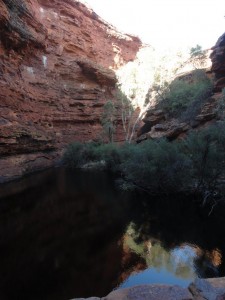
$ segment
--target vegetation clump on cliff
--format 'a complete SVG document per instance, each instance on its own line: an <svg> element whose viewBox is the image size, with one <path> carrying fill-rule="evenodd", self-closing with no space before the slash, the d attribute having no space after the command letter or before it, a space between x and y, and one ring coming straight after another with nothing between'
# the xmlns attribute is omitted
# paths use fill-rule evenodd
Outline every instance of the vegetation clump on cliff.
<svg viewBox="0 0 225 300"><path fill-rule="evenodd" d="M203 70L195 70L189 74L189 78L177 78L170 83L165 82L163 88L161 88L159 92L157 89L157 107L164 110L168 115L172 117L176 117L188 119L193 118L198 114L204 101L211 95L213 85L209 78L208 78Z"/></svg>

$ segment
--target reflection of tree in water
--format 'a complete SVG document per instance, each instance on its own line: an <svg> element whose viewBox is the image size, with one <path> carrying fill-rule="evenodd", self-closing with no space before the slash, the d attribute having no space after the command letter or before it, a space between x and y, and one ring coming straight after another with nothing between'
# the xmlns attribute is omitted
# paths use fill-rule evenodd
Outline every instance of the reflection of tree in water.
<svg viewBox="0 0 225 300"><path fill-rule="evenodd" d="M182 199L181 201L173 200L168 202L152 201L150 205L144 208L141 214L141 218L135 218L128 227L123 239L123 243L124 257L128 257L133 255L137 256L142 260L143 270L147 268L154 268L157 270L163 269L182 279L192 279L198 276L203 278L210 277L224 276L225 272L224 262L221 257L225 251L225 241L219 237L225 236L224 221L223 215L215 215L209 218L204 217L198 207L189 200ZM137 271L134 264L132 270ZM128 271L127 278L130 274L131 270Z"/></svg>
<svg viewBox="0 0 225 300"><path fill-rule="evenodd" d="M179 248L180 253L176 253L176 251L167 249L162 246L160 241L155 240L151 239L140 241L140 238L135 230L135 226L132 222L128 227L127 231L124 236L124 240L123 247L126 253L129 251L138 255L141 259L145 261L144 269L149 268L154 268L159 271L162 269L164 269L180 278L188 279L192 279L194 276L193 260L196 255L194 251L194 247L192 250L191 246L186 246ZM187 249L189 247L189 253L185 253L185 248ZM135 271L138 270L134 267Z"/></svg>

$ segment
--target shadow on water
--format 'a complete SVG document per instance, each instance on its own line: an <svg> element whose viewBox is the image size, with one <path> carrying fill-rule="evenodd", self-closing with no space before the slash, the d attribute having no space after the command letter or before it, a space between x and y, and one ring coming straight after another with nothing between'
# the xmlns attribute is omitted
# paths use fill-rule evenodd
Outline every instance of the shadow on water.
<svg viewBox="0 0 225 300"><path fill-rule="evenodd" d="M120 268L121 252L117 245L117 241L120 237L126 223L125 214L128 208L126 199L113 187L111 175L103 173L74 172L64 169L47 171L1 187L1 194L5 196L0 199L0 291L1 299L69 299L76 296L87 296L96 294L103 295L114 287L113 283Z"/></svg>
<svg viewBox="0 0 225 300"><path fill-rule="evenodd" d="M112 175L102 172L85 172L68 170L63 168L44 171L21 180L0 186L0 300L67 300L77 297L104 296L114 288L123 287L144 283L175 283L185 286L196 277L210 277L223 276L225 272L225 266L223 258L225 253L225 217L220 211L216 211L209 217L202 216L199 207L189 199L146 199L145 195L120 193L115 187Z"/></svg>

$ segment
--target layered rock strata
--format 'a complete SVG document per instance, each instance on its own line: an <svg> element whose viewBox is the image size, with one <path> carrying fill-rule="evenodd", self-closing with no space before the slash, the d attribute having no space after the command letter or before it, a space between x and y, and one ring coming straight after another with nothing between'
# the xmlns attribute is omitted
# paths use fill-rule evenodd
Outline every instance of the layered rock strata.
<svg viewBox="0 0 225 300"><path fill-rule="evenodd" d="M185 135L188 130L198 128L205 126L210 122L215 121L220 118L217 113L218 109L218 104L221 100L222 96L222 91L225 86L225 32L218 40L216 44L212 49L210 56L212 64L210 69L206 72L213 82L213 92L211 96L202 104L198 114L195 116L191 116L190 120L184 122L177 119L172 119L167 117L165 112L161 110L154 109L150 109L146 114L143 120L142 119L143 123L137 134L138 137L137 142L140 142L147 139L151 139L163 137L167 138L168 140L172 140L177 138L181 138ZM185 75L186 79L183 74L181 78L188 80L191 75L190 72Z"/></svg>
<svg viewBox="0 0 225 300"><path fill-rule="evenodd" d="M163 137L167 138L169 141L177 138L183 138L186 134L188 130L197 129L208 125L209 123L217 121L217 119L223 119L224 113L218 105L222 98L224 97L221 92L225 87L225 32L217 41L214 47L211 48L211 54L209 56L211 60L211 67L207 64L206 72L209 78L211 78L213 83L213 88L212 95L202 103L201 107L197 115L190 115L189 120L181 121L179 119L172 119L168 117L166 113L161 110L151 109L147 112L143 120L143 123L137 134L137 143L147 139L151 139ZM178 78L186 80L190 80L192 76L192 71L187 73L182 73ZM218 115L218 110L220 111Z"/></svg>
<svg viewBox="0 0 225 300"><path fill-rule="evenodd" d="M162 138L166 138L171 141L178 138L183 138L189 130L198 129L216 120L217 118L217 114L216 112L218 103L221 97L221 93L212 96L208 98L206 102L202 106L198 114L187 121L182 121L178 119L174 118L168 118L167 114L161 110L154 109L147 111L147 112L143 120L144 125L140 128L137 134L137 142L149 139Z"/></svg>
<svg viewBox="0 0 225 300"><path fill-rule="evenodd" d="M104 21L93 11L78 0L20 0L0 0L0 155L0 180L2 181L34 170L52 165L65 145L75 140L86 141L98 138L102 130L100 122L104 103L114 98L116 78L113 70L134 59L141 45L140 39L119 33L116 29Z"/></svg>

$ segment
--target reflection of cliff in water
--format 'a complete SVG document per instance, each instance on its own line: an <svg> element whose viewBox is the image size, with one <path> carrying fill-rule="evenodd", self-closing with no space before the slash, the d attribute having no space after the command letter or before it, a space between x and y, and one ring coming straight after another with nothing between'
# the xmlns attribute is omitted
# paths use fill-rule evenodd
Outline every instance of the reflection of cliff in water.
<svg viewBox="0 0 225 300"><path fill-rule="evenodd" d="M104 296L128 279L130 275L153 267L158 270L165 269L175 276L176 283L179 284L179 278L190 281L192 276L224 276L225 230L225 219L222 210L216 208L210 218L202 216L197 205L194 205L190 199L146 199L143 195L122 193L115 189L113 179L110 175L103 172L85 172L71 171L61 168L54 170L50 170L36 174L15 182L0 186L0 298L6 300L28 299L37 300L61 300L79 297ZM158 283L169 278L157 278Z"/></svg>
<svg viewBox="0 0 225 300"><path fill-rule="evenodd" d="M74 172L62 169L57 171L51 170L0 187L0 193L5 196L0 201L0 298L8 300L21 299L46 299L60 300L83 296L98 295L102 296L110 292L114 287L113 282L116 278L120 268L121 252L117 245L117 241L120 237L126 222L124 212L128 210L127 201L114 188L110 176L104 173ZM115 205L118 201L119 205Z"/></svg>
<svg viewBox="0 0 225 300"><path fill-rule="evenodd" d="M225 252L225 241L224 237L225 230L224 226L225 220L224 211L224 207L217 208L213 215L209 217L204 215L202 209L189 199L154 199L146 204L141 213L141 218L137 217L134 221L129 224L121 241L123 248L123 264L126 270L121 275L121 279L120 283L122 287L130 286L123 283L124 279L129 281L129 276L139 276L136 274L147 269L154 269L158 272L165 271L177 277L190 282L197 277L206 278L213 277L224 276L225 272L225 264L223 259ZM129 260L134 262L136 256L140 257L142 264L138 263L129 264ZM154 284L154 279L149 282Z"/></svg>
<svg viewBox="0 0 225 300"><path fill-rule="evenodd" d="M130 265L129 268L125 267L125 272L121 274L120 280L123 287L127 286L123 282L138 272L148 269L153 269L158 272L166 271L168 273L184 280L184 285L192 281L197 277L217 277L219 273L218 269L222 262L222 257L220 249L215 249L211 251L206 251L200 248L196 245L184 243L171 248L162 247L162 241L152 238L141 240L140 237L136 231L134 223L130 223L122 239L123 251L123 266ZM153 278L151 283L155 283ZM137 261L135 264L135 256ZM132 260L133 264L129 264Z"/></svg>

